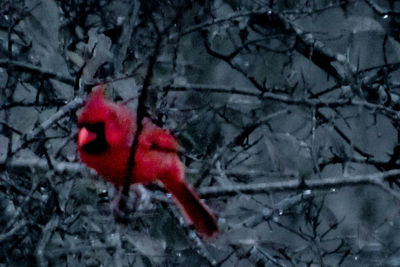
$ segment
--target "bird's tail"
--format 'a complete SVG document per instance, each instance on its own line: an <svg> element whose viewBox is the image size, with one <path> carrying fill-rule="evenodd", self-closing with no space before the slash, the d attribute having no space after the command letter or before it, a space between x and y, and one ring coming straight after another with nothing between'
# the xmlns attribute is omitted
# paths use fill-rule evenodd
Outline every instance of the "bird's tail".
<svg viewBox="0 0 400 267"><path fill-rule="evenodd" d="M207 206L202 202L197 194L192 187L188 184L183 180L175 180L174 184L164 183L168 191L170 191L174 196L176 201L183 212L187 220L192 223L197 232L204 236L211 237L215 235L218 231L218 227L217 222L215 217Z"/></svg>

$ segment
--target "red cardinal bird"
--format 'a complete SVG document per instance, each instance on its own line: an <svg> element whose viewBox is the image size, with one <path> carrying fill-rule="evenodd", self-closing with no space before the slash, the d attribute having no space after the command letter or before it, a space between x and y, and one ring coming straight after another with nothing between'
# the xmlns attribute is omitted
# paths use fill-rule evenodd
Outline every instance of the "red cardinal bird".
<svg viewBox="0 0 400 267"><path fill-rule="evenodd" d="M136 118L125 105L113 103L105 98L103 84L94 88L78 119L78 149L82 161L95 170L108 181L119 187L123 185L123 180L126 175L128 160L136 129ZM135 156L135 162L131 178L132 183L150 183L158 180L162 182L166 189L173 194L178 205L187 219L202 236L213 236L218 230L216 219L207 206L201 202L198 196L192 188L185 180L185 168L178 155L179 145L173 136L167 131L155 125L146 117L142 122L143 128L140 134L138 145Z"/></svg>

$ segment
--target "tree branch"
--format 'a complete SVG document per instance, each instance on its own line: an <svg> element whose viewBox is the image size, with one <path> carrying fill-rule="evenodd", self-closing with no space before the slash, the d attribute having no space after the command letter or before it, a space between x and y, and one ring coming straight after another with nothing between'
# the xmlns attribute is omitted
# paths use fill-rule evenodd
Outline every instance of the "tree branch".
<svg viewBox="0 0 400 267"><path fill-rule="evenodd" d="M200 194L205 197L216 197L234 195L241 193L255 194L262 193L267 193L286 192L304 190L329 190L335 188L367 184L380 186L387 180L394 177L400 176L400 169L363 175L357 175L346 177L343 176L309 180L301 181L299 179L295 179L287 181L252 184L237 185L228 187L219 187L215 186L211 187L207 187L199 189Z"/></svg>
<svg viewBox="0 0 400 267"><path fill-rule="evenodd" d="M49 241L53 233L55 228L58 226L60 218L57 214L54 214L44 227L42 229L42 237L38 243L37 248L35 253L36 261L37 266L41 266L40 267L48 265L47 261L45 258L45 247Z"/></svg>
<svg viewBox="0 0 400 267"><path fill-rule="evenodd" d="M24 143L21 147L17 148L13 153L15 153L25 146L27 144L35 140L36 137L41 134L46 130L52 125L63 117L74 111L83 105L84 101L83 99L79 98L75 98L75 99L71 101L67 104L59 109L58 111L43 122L32 131L22 136L21 139Z"/></svg>
<svg viewBox="0 0 400 267"><path fill-rule="evenodd" d="M233 94L237 94L246 96L255 97L267 100L272 100L284 103L290 105L302 105L314 108L328 107L331 108L351 106L356 106L366 108L372 111L380 111L385 114L390 116L394 119L400 119L398 112L381 104L376 104L361 100L345 99L332 100L330 99L315 99L294 97L282 94L267 92L259 93L261 92L255 92L254 89L248 88L238 88L230 86L202 85L204 84L189 84L187 85L165 85L162 89L166 91L170 90L173 91L192 91L204 93Z"/></svg>
<svg viewBox="0 0 400 267"><path fill-rule="evenodd" d="M151 82L155 65L159 54L162 41L161 35L157 28L156 24L154 22L154 26L157 30L157 38L153 54L150 58L147 70L146 75L138 101L138 104L136 122L137 125L134 139L132 145L127 164L126 174L124 178L123 187L122 192L123 196L128 196L131 183L132 176L132 172L135 166L135 156L136 152L139 142L139 137L143 128L142 119L143 121L146 111L146 105L145 107L149 87ZM126 203L124 198L121 198L121 200L119 203L120 210L124 210Z"/></svg>
<svg viewBox="0 0 400 267"><path fill-rule="evenodd" d="M34 75L38 75L44 78L51 79L55 79L65 83L73 86L75 81L74 78L56 73L53 72L49 70L44 69L28 63L20 62L11 60L3 59L1 60L0 61L0 67L10 69L17 71L30 73Z"/></svg>
<svg viewBox="0 0 400 267"><path fill-rule="evenodd" d="M288 181L240 185L228 186L216 186L199 188L198 190L202 197L207 198L235 195L242 193L252 194L286 192L302 190L328 190L336 188L366 184L382 186L386 185L383 183L400 175L400 168L388 171L362 175L330 177L321 179L306 180L302 185L297 178L284 177ZM3 166L10 170L33 169L44 171L48 170L48 166L46 160L39 159L35 160L11 160L7 162L0 162L0 167ZM94 170L86 168L85 165L79 163L53 162L54 166L54 171L58 173L67 173L71 175L82 174L87 174L88 172L92 175L96 175ZM224 173L229 176L240 176L253 177L265 176L267 179L281 177L279 174L264 172L255 172L251 170L247 172L239 171L231 171ZM193 169L189 169L188 172L193 173L198 173L198 170ZM218 171L212 170L210 175L218 175Z"/></svg>

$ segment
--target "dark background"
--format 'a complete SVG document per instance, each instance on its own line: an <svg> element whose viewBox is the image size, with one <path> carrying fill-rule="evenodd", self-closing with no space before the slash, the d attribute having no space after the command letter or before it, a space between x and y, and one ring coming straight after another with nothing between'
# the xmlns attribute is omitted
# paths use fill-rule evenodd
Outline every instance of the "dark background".
<svg viewBox="0 0 400 267"><path fill-rule="evenodd" d="M300 1L249 0L161 1L0 0L0 265L11 266L174 266L254 266L398 266L400 262L399 170L400 48L400 4L394 0ZM220 234L212 240L203 240L182 222L181 215L159 186L137 187L131 191L133 210L124 223L118 222L113 214L116 190L80 163L76 153L77 113L92 86L99 83L107 83L109 97L117 101L130 100L129 104L135 111L142 88L148 90L146 108L148 115L159 125L172 130L184 148L182 159L187 167L187 177L219 218Z"/></svg>

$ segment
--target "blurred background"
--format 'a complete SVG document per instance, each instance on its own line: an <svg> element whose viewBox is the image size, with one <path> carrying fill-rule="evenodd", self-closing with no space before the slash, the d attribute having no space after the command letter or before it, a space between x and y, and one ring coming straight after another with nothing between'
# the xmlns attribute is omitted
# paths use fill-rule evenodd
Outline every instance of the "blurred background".
<svg viewBox="0 0 400 267"><path fill-rule="evenodd" d="M0 266L7 266L396 266L400 266L400 180L399 112L400 108L400 2L392 0L303 1L245 0L106 1L102 0L0 0ZM143 86L148 90L146 103L147 114L157 124L172 131L184 148L182 159L187 167L187 178L219 218L220 234L211 240L200 239L185 223L176 207L160 186L135 187L131 192L133 210L124 222L117 221L113 213L117 190L79 162L76 149L77 115L92 87L99 83L107 83L109 99L128 102L134 113Z"/></svg>

